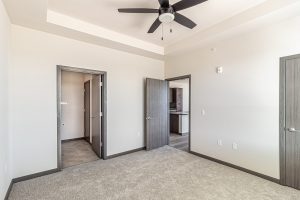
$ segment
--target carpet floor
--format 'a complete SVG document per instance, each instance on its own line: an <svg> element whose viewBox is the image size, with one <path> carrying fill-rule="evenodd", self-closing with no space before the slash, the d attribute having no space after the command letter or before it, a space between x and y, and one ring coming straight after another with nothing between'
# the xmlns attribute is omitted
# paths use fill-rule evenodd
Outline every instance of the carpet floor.
<svg viewBox="0 0 300 200"><path fill-rule="evenodd" d="M99 159L92 149L91 145L88 142L84 140L76 140L74 141L63 142L62 145L62 160L63 168L64 168L81 164L97 160Z"/></svg>
<svg viewBox="0 0 300 200"><path fill-rule="evenodd" d="M9 199L13 200L111 200L200 200L300 200L300 191L285 187L229 167L224 166L198 157L171 147L166 146L162 148L148 152L142 151L128 155L104 161L100 160L68 168L58 173L14 184Z"/></svg>

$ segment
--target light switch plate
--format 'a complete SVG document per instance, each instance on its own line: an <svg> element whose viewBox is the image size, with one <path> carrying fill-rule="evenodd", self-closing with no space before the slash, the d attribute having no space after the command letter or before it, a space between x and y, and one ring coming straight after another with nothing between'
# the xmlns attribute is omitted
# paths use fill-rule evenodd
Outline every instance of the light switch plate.
<svg viewBox="0 0 300 200"><path fill-rule="evenodd" d="M221 139L220 138L217 142L219 146L223 146L223 143Z"/></svg>
<svg viewBox="0 0 300 200"><path fill-rule="evenodd" d="M239 149L238 148L238 144L234 142L232 145L232 148L235 150Z"/></svg>
<svg viewBox="0 0 300 200"><path fill-rule="evenodd" d="M218 74L222 74L223 72L223 67L217 67L216 71Z"/></svg>

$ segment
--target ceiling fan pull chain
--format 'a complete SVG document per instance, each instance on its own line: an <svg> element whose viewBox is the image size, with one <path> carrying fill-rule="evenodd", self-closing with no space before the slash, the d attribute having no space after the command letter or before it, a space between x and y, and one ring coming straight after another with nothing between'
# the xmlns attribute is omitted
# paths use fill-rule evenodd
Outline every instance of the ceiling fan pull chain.
<svg viewBox="0 0 300 200"><path fill-rule="evenodd" d="M170 24L170 33L173 33L172 26L172 21Z"/></svg>

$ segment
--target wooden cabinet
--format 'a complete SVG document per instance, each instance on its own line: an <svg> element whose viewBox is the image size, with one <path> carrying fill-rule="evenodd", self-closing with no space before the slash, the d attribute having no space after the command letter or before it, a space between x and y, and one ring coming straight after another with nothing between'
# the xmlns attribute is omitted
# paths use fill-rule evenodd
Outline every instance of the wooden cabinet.
<svg viewBox="0 0 300 200"><path fill-rule="evenodd" d="M183 111L183 89L181 88L170 88L170 93L169 91L170 97L169 95L170 105L170 110Z"/></svg>
<svg viewBox="0 0 300 200"><path fill-rule="evenodd" d="M175 114L170 114L170 132L173 133L179 133L179 115Z"/></svg>
<svg viewBox="0 0 300 200"><path fill-rule="evenodd" d="M171 112L170 115L170 131L171 133L175 133L183 135L189 132L189 114L186 112Z"/></svg>

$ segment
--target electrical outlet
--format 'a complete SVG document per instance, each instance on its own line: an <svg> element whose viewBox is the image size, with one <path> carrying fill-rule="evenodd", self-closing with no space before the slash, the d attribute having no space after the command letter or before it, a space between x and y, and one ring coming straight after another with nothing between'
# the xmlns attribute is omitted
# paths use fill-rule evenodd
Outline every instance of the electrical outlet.
<svg viewBox="0 0 300 200"><path fill-rule="evenodd" d="M201 112L201 113L203 117L206 113L206 112L203 108Z"/></svg>
<svg viewBox="0 0 300 200"><path fill-rule="evenodd" d="M223 146L223 143L221 139L220 138L217 142L217 143L219 146Z"/></svg>
<svg viewBox="0 0 300 200"><path fill-rule="evenodd" d="M238 144L234 142L232 145L232 149L235 150L239 149L238 148Z"/></svg>

